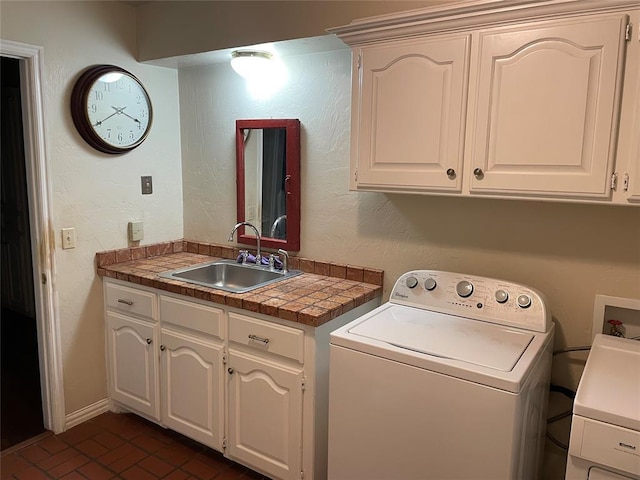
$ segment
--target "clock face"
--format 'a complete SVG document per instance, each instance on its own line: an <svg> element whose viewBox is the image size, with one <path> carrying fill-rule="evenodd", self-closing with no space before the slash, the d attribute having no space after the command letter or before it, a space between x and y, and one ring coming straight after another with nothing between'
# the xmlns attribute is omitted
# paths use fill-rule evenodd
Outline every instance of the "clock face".
<svg viewBox="0 0 640 480"><path fill-rule="evenodd" d="M112 72L101 76L92 85L89 91L86 103L87 115L92 130L106 143L115 147L131 147L141 142L147 131L150 119L150 102L144 89L136 79L126 73Z"/></svg>
<svg viewBox="0 0 640 480"><path fill-rule="evenodd" d="M111 65L98 65L88 69L80 76L73 89L71 99L71 112L74 123L83 139L91 146L104 153L117 154L129 151L141 144L146 138L152 123L152 106L148 95L144 87L136 77L122 68Z"/></svg>

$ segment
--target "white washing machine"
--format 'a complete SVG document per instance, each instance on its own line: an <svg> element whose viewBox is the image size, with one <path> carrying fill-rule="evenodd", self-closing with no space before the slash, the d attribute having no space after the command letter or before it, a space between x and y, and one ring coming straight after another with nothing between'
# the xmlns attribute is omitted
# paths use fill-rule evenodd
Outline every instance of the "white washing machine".
<svg viewBox="0 0 640 480"><path fill-rule="evenodd" d="M580 381L574 402L572 423L566 474L566 480L640 480L640 342L633 340L599 334L595 338Z"/></svg>
<svg viewBox="0 0 640 480"><path fill-rule="evenodd" d="M500 280L440 271L418 270L401 275L392 290L389 302L332 333L330 340L329 443L328 480L520 479L536 479L540 474L546 424L546 411L552 353L553 323L542 295L532 288Z"/></svg>

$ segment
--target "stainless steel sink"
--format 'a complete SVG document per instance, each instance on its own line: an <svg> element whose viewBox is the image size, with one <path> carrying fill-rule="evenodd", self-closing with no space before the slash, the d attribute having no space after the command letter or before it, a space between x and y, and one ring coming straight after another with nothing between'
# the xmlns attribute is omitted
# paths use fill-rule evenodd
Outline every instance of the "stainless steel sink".
<svg viewBox="0 0 640 480"><path fill-rule="evenodd" d="M302 271L290 270L284 274L279 271L273 271L266 267L260 267L253 265L243 265L231 260L221 260L211 263L201 264L161 273L160 277L173 279L235 293L244 293L273 283L299 275Z"/></svg>

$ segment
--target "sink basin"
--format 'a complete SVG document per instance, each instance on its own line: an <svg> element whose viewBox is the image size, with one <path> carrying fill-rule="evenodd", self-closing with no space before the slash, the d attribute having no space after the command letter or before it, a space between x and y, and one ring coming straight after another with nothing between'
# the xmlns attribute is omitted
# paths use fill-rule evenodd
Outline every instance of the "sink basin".
<svg viewBox="0 0 640 480"><path fill-rule="evenodd" d="M273 271L266 267L260 267L253 265L243 265L231 260L223 260L205 264L201 264L161 273L160 277L173 279L218 289L233 293L243 293L286 279L299 275L302 271L290 270L285 274L278 271Z"/></svg>

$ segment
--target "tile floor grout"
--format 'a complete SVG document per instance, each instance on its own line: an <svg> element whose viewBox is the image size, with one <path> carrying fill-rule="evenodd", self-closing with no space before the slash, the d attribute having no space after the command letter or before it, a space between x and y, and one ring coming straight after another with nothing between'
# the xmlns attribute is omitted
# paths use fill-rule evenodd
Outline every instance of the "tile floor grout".
<svg viewBox="0 0 640 480"><path fill-rule="evenodd" d="M108 480L112 479L141 480L256 480L268 478L225 458L222 454L172 431L164 429L133 414L117 414L108 412L57 435L48 435L20 448L2 455L0 459L0 480Z"/></svg>

